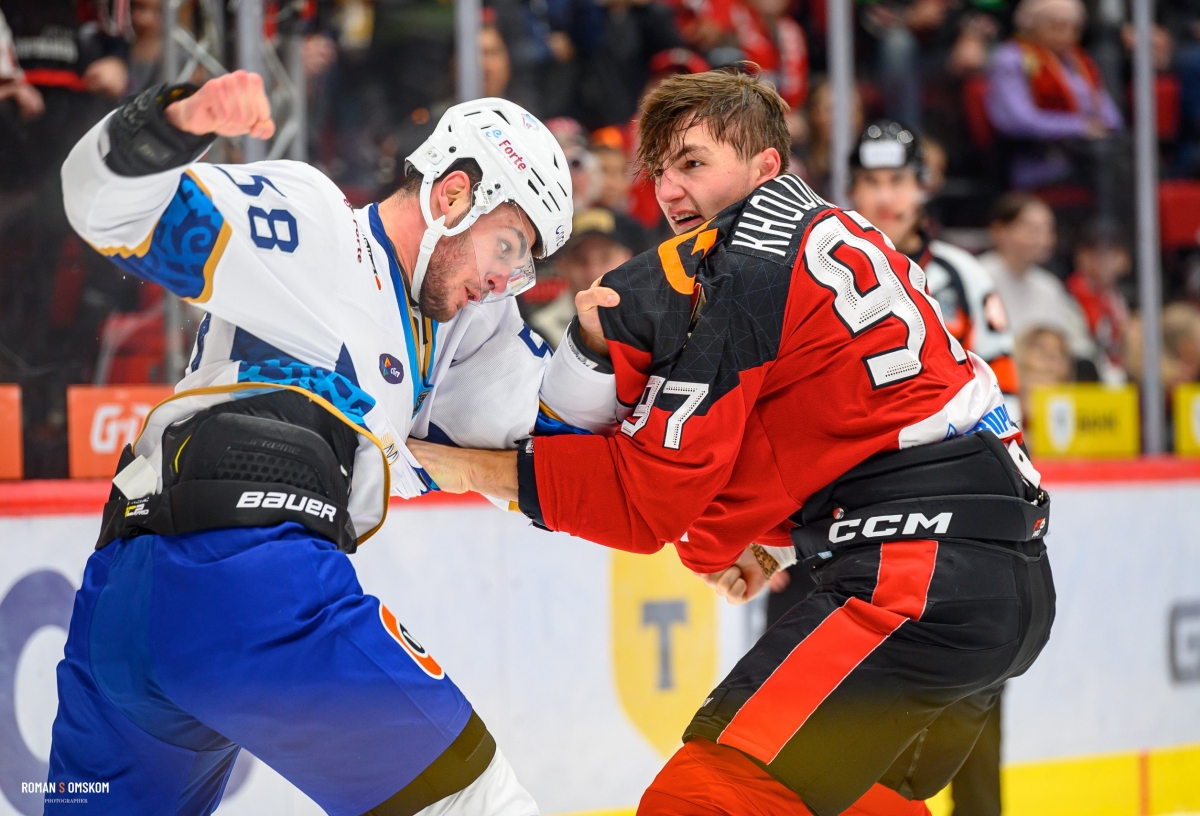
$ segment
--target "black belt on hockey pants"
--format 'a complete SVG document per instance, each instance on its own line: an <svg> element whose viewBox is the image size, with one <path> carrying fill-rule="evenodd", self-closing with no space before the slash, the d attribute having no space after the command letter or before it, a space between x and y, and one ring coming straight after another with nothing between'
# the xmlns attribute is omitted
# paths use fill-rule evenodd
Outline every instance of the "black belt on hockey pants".
<svg viewBox="0 0 1200 816"><path fill-rule="evenodd" d="M114 486L103 512L103 523L96 550L116 539L145 534L172 535L220 528L273 526L290 520L335 543L342 552L353 553L358 539L347 511L353 455L358 434L301 395L286 391L221 404L172 425L163 435L162 490L155 495L130 499ZM126 445L117 468L118 473L134 459L132 448Z"/></svg>
<svg viewBox="0 0 1200 816"><path fill-rule="evenodd" d="M790 533L800 561L810 567L828 562L846 550L896 540L968 540L1013 545L1041 539L1048 532L1050 496L1024 479L1005 445L992 432L984 431L970 436L871 457L808 499L792 519L798 526Z"/></svg>

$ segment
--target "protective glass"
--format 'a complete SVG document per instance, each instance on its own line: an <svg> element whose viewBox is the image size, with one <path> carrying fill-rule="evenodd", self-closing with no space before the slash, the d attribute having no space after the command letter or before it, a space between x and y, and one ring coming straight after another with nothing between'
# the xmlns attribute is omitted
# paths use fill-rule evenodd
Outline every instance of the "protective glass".
<svg viewBox="0 0 1200 816"><path fill-rule="evenodd" d="M529 290L536 282L533 249L536 233L529 219L515 203L507 202L499 205L476 220L469 230L475 256L480 285L481 303L496 302Z"/></svg>

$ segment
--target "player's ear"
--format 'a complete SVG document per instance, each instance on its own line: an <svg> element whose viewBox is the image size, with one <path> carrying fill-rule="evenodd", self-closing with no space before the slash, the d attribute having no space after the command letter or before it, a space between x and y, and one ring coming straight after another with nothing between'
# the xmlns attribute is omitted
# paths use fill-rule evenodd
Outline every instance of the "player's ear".
<svg viewBox="0 0 1200 816"><path fill-rule="evenodd" d="M774 178L780 174L782 167L782 159L777 149L773 147L768 147L755 157L753 170L756 176L755 187Z"/></svg>
<svg viewBox="0 0 1200 816"><path fill-rule="evenodd" d="M435 184L432 194L431 210L435 218L441 215L445 215L447 224L452 225L465 215L471 205L472 186L469 178L465 172L455 170L448 174Z"/></svg>

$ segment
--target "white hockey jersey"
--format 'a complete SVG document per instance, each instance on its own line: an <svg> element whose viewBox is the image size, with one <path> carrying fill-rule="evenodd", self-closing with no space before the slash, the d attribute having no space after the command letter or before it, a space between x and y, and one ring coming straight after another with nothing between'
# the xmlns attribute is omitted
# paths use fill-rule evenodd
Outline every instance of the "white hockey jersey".
<svg viewBox="0 0 1200 816"><path fill-rule="evenodd" d="M926 273L928 291L939 303L947 329L966 348L984 359L996 374L1010 416L1014 422L1020 423L1021 415L1016 368L1013 361L1014 343L1005 309L990 275L975 256L963 249L939 240L934 240L927 243L917 261Z"/></svg>
<svg viewBox="0 0 1200 816"><path fill-rule="evenodd" d="M404 444L407 436L443 438L461 446L510 448L542 421L588 431L607 429L616 418L613 376L597 373L569 352L556 355L521 319L514 301L469 306L444 325L421 317L374 205L355 210L331 181L309 165L284 160L232 166L198 163L159 174L131 178L117 175L103 162L108 148L106 118L74 147L62 170L65 206L70 223L85 240L126 270L206 309L186 376L148 418L134 449L162 476L161 434L169 424L215 404L280 388L302 391L359 433L348 509L361 543L383 524L390 492L410 498L426 489Z"/></svg>

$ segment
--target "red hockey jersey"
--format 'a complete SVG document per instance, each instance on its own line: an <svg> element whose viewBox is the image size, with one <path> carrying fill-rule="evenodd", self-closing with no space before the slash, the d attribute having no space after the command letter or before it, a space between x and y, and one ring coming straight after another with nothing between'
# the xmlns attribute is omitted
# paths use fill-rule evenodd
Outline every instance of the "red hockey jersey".
<svg viewBox="0 0 1200 816"><path fill-rule="evenodd" d="M1016 436L991 369L946 332L937 302L928 295L924 272L859 215L831 206L792 174L768 182L705 224L631 260L602 279L622 297L619 307L601 311L616 374L618 398L628 415L615 437L571 435L536 439L533 458L539 504L546 526L620 549L650 553L673 541L688 568L709 573L730 566L750 542L785 544L786 519L814 492L875 453L936 442L986 426L1003 439Z"/></svg>

